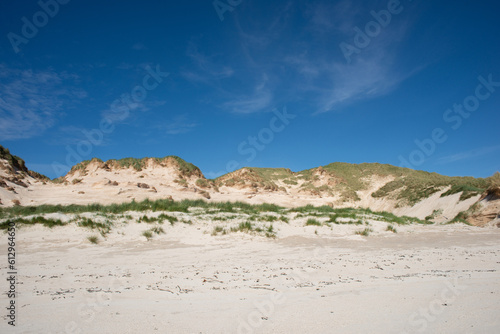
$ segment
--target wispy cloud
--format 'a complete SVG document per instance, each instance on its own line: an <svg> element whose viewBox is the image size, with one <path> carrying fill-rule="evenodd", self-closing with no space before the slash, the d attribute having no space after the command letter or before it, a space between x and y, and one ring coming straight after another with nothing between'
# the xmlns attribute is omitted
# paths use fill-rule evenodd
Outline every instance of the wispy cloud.
<svg viewBox="0 0 500 334"><path fill-rule="evenodd" d="M186 79L204 83L208 83L222 79L230 78L234 74L234 70L230 66L218 64L214 59L203 54L199 51L197 46L192 42L188 45L187 55L191 60L195 66L196 70L192 71L187 71L181 72Z"/></svg>
<svg viewBox="0 0 500 334"><path fill-rule="evenodd" d="M437 164L447 164L456 162L469 159L476 158L487 155L495 153L500 151L500 146L491 146L489 147L485 147L468 151L462 152L456 154L443 157L437 160Z"/></svg>
<svg viewBox="0 0 500 334"><path fill-rule="evenodd" d="M268 110L271 104L273 95L267 85L268 78L267 75L264 75L262 80L254 89L252 95L242 95L234 97L231 101L225 102L222 106L226 109L232 112L245 114L263 111Z"/></svg>
<svg viewBox="0 0 500 334"><path fill-rule="evenodd" d="M193 83L203 84L210 87L215 90L219 98L225 101L217 105L223 109L236 113L250 113L259 112L268 109L273 97L272 93L268 85L268 76L264 73L257 81L249 94L245 93L241 93L241 87L231 87L227 80L231 79L236 74L231 66L223 65L218 65L212 58L202 54L192 42L188 49L187 54L195 66L196 70L184 71L182 74L184 78ZM241 77L237 79L241 80Z"/></svg>
<svg viewBox="0 0 500 334"><path fill-rule="evenodd" d="M348 104L358 100L373 98L387 94L397 87L403 81L419 69L416 69L407 73L401 73L393 69L393 59L383 51L376 55L372 53L370 57L364 57L358 60L355 65L350 65L336 62L329 68L324 71L330 74L330 78L331 88L325 92L320 92L320 96L318 99L318 108L317 113L333 111L337 108Z"/></svg>
<svg viewBox="0 0 500 334"><path fill-rule="evenodd" d="M319 79L321 84L314 82L309 89L318 93L316 113L332 111L356 101L381 96L386 94L397 88L399 84L426 66L419 65L412 69L401 70L399 58L400 48L398 42L404 38L412 24L413 20L410 15L404 16L402 13L400 17L394 17L390 25L384 28L379 35L372 38L369 46L361 50L360 54L353 55L353 61L349 64L340 52L339 41L337 44L337 53L319 52L320 59L313 62L311 58L293 59L289 60L292 65L296 66L300 73L307 75L317 73L322 75ZM321 31L326 36L335 36L339 40L353 45L354 30L356 26L363 28L368 21L373 20L366 8L362 11L350 1L343 1L334 5L318 4L310 10L310 19L311 29L316 32Z"/></svg>
<svg viewBox="0 0 500 334"><path fill-rule="evenodd" d="M184 78L192 83L206 85L216 92L210 97L214 104L228 111L238 113L253 113L267 110L277 101L294 99L309 104L314 114L340 110L355 102L385 95L397 89L400 84L426 66L421 64L408 65L401 56L403 49L400 42L406 38L416 16L409 13L411 9L393 17L391 23L372 39L370 45L354 55L351 63L347 62L339 46L341 42L354 43L355 27L363 27L373 19L369 10L379 10L388 3L381 1L374 2L371 8L346 0L337 2L317 1L304 4L290 2L275 6L277 11L266 13L266 20L235 14L235 31L240 48L231 50L231 58L224 54L210 57L206 56L192 42L187 53L195 68L183 72ZM295 30L297 21L306 21L304 30Z"/></svg>
<svg viewBox="0 0 500 334"><path fill-rule="evenodd" d="M67 72L57 73L52 70L39 71L14 69L0 64L0 140L26 139L39 135L55 124L57 117L62 115L62 110L74 101L85 98L88 94L74 84L78 77Z"/></svg>
<svg viewBox="0 0 500 334"><path fill-rule="evenodd" d="M166 104L166 101L158 100L147 100L139 102L132 101L131 99L123 100L117 99L111 103L109 107L101 112L101 117L110 121L114 123L122 123L131 117L135 115L134 113L141 112L146 112L152 109Z"/></svg>
<svg viewBox="0 0 500 334"><path fill-rule="evenodd" d="M166 134L173 135L181 134L189 132L193 130L198 124L188 118L188 115L182 114L175 117L169 122L166 124L161 124L156 127L165 132Z"/></svg>

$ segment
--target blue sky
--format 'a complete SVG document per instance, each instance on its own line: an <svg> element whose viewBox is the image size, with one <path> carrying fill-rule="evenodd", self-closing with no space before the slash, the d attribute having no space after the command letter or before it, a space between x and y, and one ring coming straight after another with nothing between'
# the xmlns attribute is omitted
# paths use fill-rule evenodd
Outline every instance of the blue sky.
<svg viewBox="0 0 500 334"><path fill-rule="evenodd" d="M394 0L386 1L183 1L44 1L5 1L0 4L0 143L25 160L30 168L52 177L61 176L73 163L96 157L103 159L176 155L200 167L207 177L214 177L243 166L270 167L287 167L297 171L337 161L354 163L377 162L404 166L451 175L487 177L500 169L500 5L496 2Z"/></svg>

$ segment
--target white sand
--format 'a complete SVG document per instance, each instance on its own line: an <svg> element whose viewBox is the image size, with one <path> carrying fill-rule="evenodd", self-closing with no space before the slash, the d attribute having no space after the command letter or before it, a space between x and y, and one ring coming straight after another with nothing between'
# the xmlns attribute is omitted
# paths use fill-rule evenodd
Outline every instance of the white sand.
<svg viewBox="0 0 500 334"><path fill-rule="evenodd" d="M271 239L239 233L213 237L209 233L215 224L193 218L194 224L163 225L166 233L147 241L140 233L152 226L143 223L118 224L107 238L96 245L90 243L85 237L97 233L71 225L49 229L42 226L23 227L17 231L18 293L17 326L14 332L2 317L0 333L405 333L500 333L500 230L461 225L425 226L416 225L399 227L397 235L383 230L387 223L373 223L374 234L368 237L354 236L353 231L361 228L356 226L306 227L299 220L289 223L274 223L279 238ZM2 272L6 271L7 235L0 235L0 255ZM7 304L7 297L2 293L0 300L2 307ZM220 222L227 227L234 222Z"/></svg>

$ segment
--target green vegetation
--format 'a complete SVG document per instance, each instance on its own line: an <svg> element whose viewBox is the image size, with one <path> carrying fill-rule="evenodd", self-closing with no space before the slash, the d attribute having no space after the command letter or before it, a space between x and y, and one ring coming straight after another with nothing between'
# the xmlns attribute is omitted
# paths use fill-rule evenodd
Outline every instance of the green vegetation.
<svg viewBox="0 0 500 334"><path fill-rule="evenodd" d="M482 192L496 182L500 185L500 174L486 179L477 179L470 177L450 177L428 172L375 163L353 164L337 162L324 166L294 173L288 169L280 168L248 168L224 175L216 179L219 183L229 186L244 184L275 190L277 180L289 185L297 185L299 180L306 181L300 186L304 191L315 194L341 194L343 201L355 201L360 200L356 192L367 189L367 176L391 177L395 179L371 195L376 198L391 196L398 201L401 206L414 204L446 187L452 187L444 196L455 193L462 192L461 201ZM313 183L319 180L318 173L326 177L329 183L316 187Z"/></svg>
<svg viewBox="0 0 500 334"><path fill-rule="evenodd" d="M113 225L110 221L106 221L106 223L96 222L91 219L87 218L84 218L77 222L77 226L86 227L91 229L95 229L99 230L100 234L104 237L109 233L110 233L112 225Z"/></svg>
<svg viewBox="0 0 500 334"><path fill-rule="evenodd" d="M75 172L79 170L80 170L84 171L91 162L96 162L103 163L102 159L94 158L90 160L85 160L77 164L72 167L69 173Z"/></svg>
<svg viewBox="0 0 500 334"><path fill-rule="evenodd" d="M285 218L286 220L286 217L279 217L271 215L263 215L255 214L251 216L250 215L249 220L255 221L266 222L274 222L280 220L282 219L280 218Z"/></svg>
<svg viewBox="0 0 500 334"><path fill-rule="evenodd" d="M278 191L280 187L275 182L294 175L289 169L281 168L254 168L246 167L222 176L215 179L214 181L217 186L226 186L230 187L238 185L244 185L274 191Z"/></svg>
<svg viewBox="0 0 500 334"><path fill-rule="evenodd" d="M132 168L138 171L142 171L142 169L146 167L146 162L150 159L154 161L159 164L163 164L168 160L174 160L182 174L187 176L196 175L201 175L199 168L192 164L187 162L180 158L176 156L167 156L163 158L145 158L140 159L136 158L125 158L117 160L113 159L103 162L109 166L116 166L120 168ZM101 159L94 158L91 160L86 160L72 167L69 173L79 170L85 170L88 165L92 162L98 162L103 163Z"/></svg>
<svg viewBox="0 0 500 334"><path fill-rule="evenodd" d="M77 214L88 212L106 215L111 214L123 214L130 211L141 212L147 211L160 212L181 212L188 213L191 208L198 208L205 212L212 212L257 215L262 213L271 212L282 214L279 218L273 215L266 215L250 218L272 222L280 220L288 223L288 218L282 213L289 212L297 212L301 215L323 217L330 217L330 222L335 222L337 218L350 218L355 220L362 216L366 216L376 220L386 221L390 223L402 224L419 223L430 223L411 217L399 217L387 212L374 212L368 209L339 208L335 209L328 206L321 206L317 207L310 205L290 209L286 209L273 204L265 204L253 205L241 202L207 202L203 200L189 200L175 201L164 199L154 201L146 200L139 202L132 201L128 203L105 205L98 204L80 205L49 205L0 208L0 218L19 217L30 215L38 215L54 213ZM178 221L177 217L172 216L162 213L157 218L144 216L140 220L148 223L167 220L172 224ZM126 214L125 219L132 220L131 216Z"/></svg>
<svg viewBox="0 0 500 334"><path fill-rule="evenodd" d="M145 167L146 159L128 158L122 158L124 159L116 160L111 160L106 162L106 163L115 164L122 168L132 168L138 171L143 171L141 170Z"/></svg>
<svg viewBox="0 0 500 334"><path fill-rule="evenodd" d="M197 179L195 183L198 187L204 188L208 188L210 186L209 182L205 179L203 179L199 178L201 179Z"/></svg>
<svg viewBox="0 0 500 334"><path fill-rule="evenodd" d="M443 197L462 192L461 196L460 197L460 201L462 201L477 195L481 194L484 190L484 189L469 185L465 184L461 184L459 185L452 185L451 189L442 194L441 197Z"/></svg>
<svg viewBox="0 0 500 334"><path fill-rule="evenodd" d="M358 231L355 232L356 235L367 236L369 236L370 233L374 231L370 228L365 228L364 230Z"/></svg>
<svg viewBox="0 0 500 334"><path fill-rule="evenodd" d="M245 167L248 169L253 172L257 175L264 181L276 181L293 176L293 172L289 169L285 168L251 168Z"/></svg>
<svg viewBox="0 0 500 334"><path fill-rule="evenodd" d="M94 236L89 236L87 239L93 244L98 244L99 242L99 241L98 237L93 235Z"/></svg>
<svg viewBox="0 0 500 334"><path fill-rule="evenodd" d="M451 189L442 195L445 196L464 191L461 197L461 200L469 198L485 190L491 182L489 179L477 179L470 177L450 177L428 172L395 167L391 166L392 168L396 168L395 173L396 179L388 183L377 191L371 195L376 198L385 197L396 190L400 193L394 195L396 199L400 200L400 205L412 205L423 199L428 197L446 187L451 185Z"/></svg>
<svg viewBox="0 0 500 334"><path fill-rule="evenodd" d="M180 170L183 175L191 176L192 175L200 175L202 174L198 167L191 163L189 163L177 156L169 156L165 158L162 159L165 160L168 158L170 158L174 159L177 163Z"/></svg>
<svg viewBox="0 0 500 334"><path fill-rule="evenodd" d="M153 236L152 231L148 230L144 231L142 234L148 241L152 239Z"/></svg>
<svg viewBox="0 0 500 334"><path fill-rule="evenodd" d="M162 213L157 217L151 216L153 217L149 217L145 215L139 218L138 223L143 223L141 222L149 223L153 223L157 222L161 224L166 220L170 222L171 225L175 225L173 224L178 221L178 218L174 216L167 215Z"/></svg>
<svg viewBox="0 0 500 334"><path fill-rule="evenodd" d="M337 210L343 210L341 209L334 209L326 205L317 207L309 204L305 206L293 208L288 211L292 212L309 213L313 213L326 214L334 212Z"/></svg>
<svg viewBox="0 0 500 334"><path fill-rule="evenodd" d="M0 158L3 159L7 160L8 163L10 167L11 167L15 170L19 170L23 172L27 172L28 171L26 166L24 160L17 156L12 155L8 149L0 145Z"/></svg>
<svg viewBox="0 0 500 334"><path fill-rule="evenodd" d="M306 223L305 225L308 226L320 226L323 224L317 220L313 218L309 218Z"/></svg>
<svg viewBox="0 0 500 334"><path fill-rule="evenodd" d="M265 232L265 236L268 238L275 238L276 236L276 232L275 232L273 224L270 224L267 228Z"/></svg>
<svg viewBox="0 0 500 334"><path fill-rule="evenodd" d="M220 233L224 234L223 235L227 234L226 230L222 227L220 226L216 226L213 228L212 235L213 236L215 236L219 234Z"/></svg>
<svg viewBox="0 0 500 334"><path fill-rule="evenodd" d="M391 231L389 232L397 233L397 229L392 225L388 225L386 229L386 231Z"/></svg>
<svg viewBox="0 0 500 334"><path fill-rule="evenodd" d="M174 216L172 216L165 214L161 214L158 216L158 220L161 224L162 223L166 220L170 222L171 225L174 225L177 221L178 223L178 218Z"/></svg>
<svg viewBox="0 0 500 334"><path fill-rule="evenodd" d="M500 187L500 172L496 172L493 176L489 177L488 180L490 183L490 187Z"/></svg>
<svg viewBox="0 0 500 334"><path fill-rule="evenodd" d="M344 224L351 225L362 225L363 223L363 221L359 219L353 219L357 216L355 216L351 219L348 217L344 217L333 215L331 215L329 221L328 219L327 223L333 223L339 225L341 224L346 225ZM347 219L343 219L341 220L337 218L339 218L349 218Z"/></svg>
<svg viewBox="0 0 500 334"><path fill-rule="evenodd" d="M88 212L104 217L106 221L78 217L74 219L78 226L99 230L104 237L109 233L112 227L110 220L122 218L128 220L133 220L132 216L126 212L161 212L158 216L147 214L141 215L137 222L151 224L163 224L166 220L172 225L180 221L189 225L193 222L166 213L168 212L189 213L196 215L203 215L203 219L209 219L215 221L228 221L239 218L244 218L247 220L230 229L217 230L215 234L235 232L239 231L247 233L251 233L275 235L273 225L271 224L272 232L252 223L273 223L281 222L289 223L289 213L297 213L294 219L306 217L306 226L323 226L322 220L314 217L324 217L329 219L324 223L360 225L367 224L369 220L386 221L390 226L412 224L432 224L430 216L424 221L410 217L399 217L387 212L374 212L368 209L356 208L332 208L328 206L321 206L317 207L310 205L291 209L287 209L271 204L252 205L241 202L225 202L211 203L201 200L185 200L177 202L170 200L159 200L155 201L145 200L143 201L118 204L104 205L96 204L59 206L45 205L34 207L12 207L0 209L0 218L9 218L20 224L42 224L49 227L66 225L62 221L42 217L42 215L56 212L66 214L80 214ZM461 221L466 223L466 212L458 216L451 222ZM7 222L0 223L0 229L7 229ZM32 215L37 217L27 219L22 217ZM158 227L153 233L162 233ZM434 215L439 213L434 211Z"/></svg>
<svg viewBox="0 0 500 334"><path fill-rule="evenodd" d="M351 164L339 162L295 173L285 168L258 168L246 167L213 180L205 180L198 167L176 156L168 156L163 158L128 158L117 160L108 160L104 164L109 167L130 168L140 171L145 167L148 159L152 160L161 165L175 165L180 171L181 175L176 182L187 187L186 177L197 177L196 185L201 188L213 188L217 190L217 186L241 186L249 188L258 188L273 191L287 191L277 184L296 185L302 183L299 190L316 195L340 195L342 201L359 201L358 191L367 189L369 178L373 176L388 177L394 179L371 194L375 198L387 197L397 200L399 206L412 205L423 199L444 189L449 188L442 196L447 196L461 192L460 200L464 200L482 193L491 186L500 185L500 172L486 179L467 177L451 177L378 163ZM5 148L0 145L0 157L8 160L10 164L25 173L28 172L23 160L13 155ZM94 158L80 163L74 166L71 171L85 170L92 161L103 163L102 160ZM65 182L63 178L52 182ZM208 199L208 193L201 193Z"/></svg>
<svg viewBox="0 0 500 334"><path fill-rule="evenodd" d="M58 219L57 220L49 218L47 218L39 216L40 217L34 217L30 219L16 218L12 220L17 224L15 225L30 225L41 224L46 227L51 228L55 227L56 226L63 226L67 224ZM8 225L8 221L4 221L3 223L0 223L0 229L5 230L7 230L9 226Z"/></svg>
<svg viewBox="0 0 500 334"><path fill-rule="evenodd" d="M149 223L153 223L158 221L159 219L156 217L149 217L145 215L144 216L139 218L138 223L143 223L141 222Z"/></svg>
<svg viewBox="0 0 500 334"><path fill-rule="evenodd" d="M160 226L156 226L152 228L149 230L153 233L158 234L158 235L163 234L165 233L164 229Z"/></svg>
<svg viewBox="0 0 500 334"><path fill-rule="evenodd" d="M400 225L406 225L414 223L423 224L432 224L432 222L420 220L420 219L414 217L402 216L397 216L391 213L383 211L381 212L369 212L373 215L370 218L375 220L382 221L390 223L394 223Z"/></svg>
<svg viewBox="0 0 500 334"><path fill-rule="evenodd" d="M275 238L276 234L274 228L272 224L265 228L257 227L249 221L241 222L238 226L232 227L228 230L220 226L215 226L212 231L211 235L214 236L221 234L222 235L226 235L226 234L239 232L251 234L258 234L263 235L269 238Z"/></svg>
<svg viewBox="0 0 500 334"><path fill-rule="evenodd" d="M358 209L344 208L340 209L332 210L333 214L329 215L329 222L336 223L336 224L341 223L338 218L341 218L353 220L357 219L358 216L366 213L366 211Z"/></svg>
<svg viewBox="0 0 500 334"><path fill-rule="evenodd" d="M432 214L425 217L426 222L427 221L431 221L444 212L442 211L444 210L440 209L438 210L433 210Z"/></svg>
<svg viewBox="0 0 500 334"><path fill-rule="evenodd" d="M447 224L462 223L467 225L471 225L467 220L473 210L471 207L472 210L470 211L464 211L460 212L451 220L446 223Z"/></svg>
<svg viewBox="0 0 500 334"><path fill-rule="evenodd" d="M383 221L393 225L403 225L416 223L423 224L432 224L432 222L404 216L399 217L387 212L374 212L368 209L340 208L335 209L328 206L321 206L317 207L310 205L291 209L287 209L271 204L252 205L240 202L221 202L211 203L201 200L185 200L177 202L170 200L161 200L153 201L147 200L140 202L135 202L107 205L94 204L83 206L76 205L62 206L45 205L36 207L13 207L0 209L0 218L14 218L25 224L43 223L47 226L65 225L61 222L53 221L44 222L43 217L34 218L29 221L24 221L21 217L27 215L40 215L57 212L67 214L78 214L90 212L106 217L119 214L128 221L133 220L131 215L125 213L131 211L139 212L149 211L162 213L156 217L144 215L138 219L139 222L163 224L164 220L174 224L180 220L175 216L164 213L167 212L177 212L190 213L192 210L194 215L218 214L214 216L207 216L203 219L211 219L215 221L224 221L246 216L248 220L236 229L252 233L266 233L265 231L252 225L252 221L274 223L280 221L288 223L287 213L299 212L294 218L307 217L306 225L321 226L321 221L312 217L326 217L330 219L325 223L361 225L369 219ZM99 229L103 236L110 232L112 224L108 222L104 223L95 222L87 217L76 223L81 226ZM6 223L0 224L0 228L6 229ZM191 222L182 220L185 224ZM274 215L268 214L274 211Z"/></svg>
<svg viewBox="0 0 500 334"><path fill-rule="evenodd" d="M254 227L252 223L247 221L248 222L243 222L239 224L237 228L231 228L231 232L249 232L254 230Z"/></svg>
<svg viewBox="0 0 500 334"><path fill-rule="evenodd" d="M209 217L214 221L225 221L234 219L238 217L239 216L233 215L225 215L223 216L215 216Z"/></svg>
<svg viewBox="0 0 500 334"><path fill-rule="evenodd" d="M187 187L188 184L186 180L182 178L180 179L175 179L174 182L180 184L182 186Z"/></svg>
<svg viewBox="0 0 500 334"><path fill-rule="evenodd" d="M0 208L0 218L6 218L10 216L21 216L38 214L57 213L73 213L77 214L86 212L97 213L111 213L115 214L124 213L130 211L155 211L188 212L188 208L197 207L206 209L211 208L216 208L223 212L236 212L238 209L250 212L277 211L282 209L272 204L265 204L254 206L246 203L238 202L227 202L211 203L201 200L185 200L177 202L166 199L162 199L154 201L146 200L139 202L134 201L126 203L106 205L102 205L97 203L86 205L49 205Z"/></svg>

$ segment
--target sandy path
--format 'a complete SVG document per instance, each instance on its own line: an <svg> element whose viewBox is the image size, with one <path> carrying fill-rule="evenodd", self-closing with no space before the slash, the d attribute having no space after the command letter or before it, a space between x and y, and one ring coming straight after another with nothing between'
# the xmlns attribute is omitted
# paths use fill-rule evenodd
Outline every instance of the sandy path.
<svg viewBox="0 0 500 334"><path fill-rule="evenodd" d="M428 232L370 237L362 240L309 238L296 236L275 240L234 235L223 237L210 237L206 243L189 244L172 240L132 241L128 240L96 245L82 242L82 233L76 228L74 238L58 237L56 231L33 227L19 232L18 259L19 272L17 333L317 333L401 333L428 332L451 333L498 333L500 329L498 314L500 310L500 232L496 230L457 231L448 233ZM3 318L0 327L1 334L13 332ZM4 234L0 246L0 257L6 259ZM0 304L7 304L7 297L2 294Z"/></svg>

